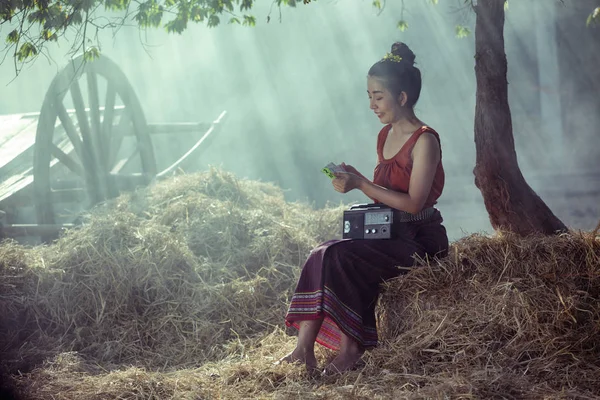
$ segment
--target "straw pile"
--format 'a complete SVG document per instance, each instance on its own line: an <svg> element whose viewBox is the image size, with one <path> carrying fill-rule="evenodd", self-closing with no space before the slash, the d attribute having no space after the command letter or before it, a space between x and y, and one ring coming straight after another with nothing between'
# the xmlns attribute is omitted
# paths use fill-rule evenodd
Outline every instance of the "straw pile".
<svg viewBox="0 0 600 400"><path fill-rule="evenodd" d="M305 204L286 202L282 191L270 184L239 180L227 173L213 168L209 173L178 176L96 208L81 228L68 233L52 246L28 249L8 241L0 246L3 308L9 311L2 315L2 349L20 351L5 353L4 359L17 364L20 370L39 362L39 350L44 348L44 358L57 351L74 351L104 366L131 365L156 369L194 366L223 357L232 338L245 338L279 325L288 303L288 295L299 273L299 265L321 238L337 235L340 208L318 213Z"/></svg>
<svg viewBox="0 0 600 400"><path fill-rule="evenodd" d="M385 283L379 306L379 325L386 350L375 356L379 367L393 371L418 375L412 378L421 385L438 385L446 391L475 393L477 398L491 398L498 396L521 398L532 396L541 399L544 395L560 393L571 398L600 393L598 385L600 381L600 303L600 242L594 233L572 233L556 237L530 237L524 239L511 234L489 237L474 235L454 243L450 258L433 266L419 268L401 278Z"/></svg>
<svg viewBox="0 0 600 400"><path fill-rule="evenodd" d="M93 211L83 228L69 232L52 246L27 249L9 241L0 246L0 305L5 312L0 316L0 342L8 382L22 399L396 399L408 398L599 398L595 382L600 381L600 305L600 242L595 233L573 233L557 237L518 238L506 233L489 237L473 235L453 244L449 258L422 266L384 285L377 311L382 345L364 356L366 367L337 377L310 378L299 365L273 366L272 362L292 349L296 340L283 329L283 317L301 265L312 247L327 238L338 237L342 206L316 211L304 204L285 202L282 191L270 184L240 180L216 168L206 173L178 176L122 197ZM322 364L333 355L320 347L317 357Z"/></svg>

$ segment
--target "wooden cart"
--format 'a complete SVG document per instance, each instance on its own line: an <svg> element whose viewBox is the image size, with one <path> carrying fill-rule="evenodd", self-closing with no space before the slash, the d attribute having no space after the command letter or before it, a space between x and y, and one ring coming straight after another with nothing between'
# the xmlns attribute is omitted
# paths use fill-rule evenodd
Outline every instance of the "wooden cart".
<svg viewBox="0 0 600 400"><path fill-rule="evenodd" d="M149 184L154 180L166 177L207 146L208 141L222 124L227 111L222 112L212 123L199 123L148 124L139 101L125 75L114 62L104 55L88 63L81 56L74 59L56 75L46 93L40 112L0 116L0 237L14 237L33 236L45 241L55 238L61 229L72 227L77 215L102 201L116 197L120 192ZM158 134L172 134L176 133L201 134L193 146L163 171L158 171L151 136Z"/></svg>

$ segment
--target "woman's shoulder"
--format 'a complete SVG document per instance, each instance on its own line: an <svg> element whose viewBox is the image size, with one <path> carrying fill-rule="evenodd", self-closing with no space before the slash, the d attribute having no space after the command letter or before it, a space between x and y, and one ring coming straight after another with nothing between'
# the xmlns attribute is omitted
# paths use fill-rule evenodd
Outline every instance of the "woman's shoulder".
<svg viewBox="0 0 600 400"><path fill-rule="evenodd" d="M421 128L417 130L415 137L415 141L424 136L427 137L431 138L435 138L439 144L441 142L439 133L433 128L431 126L424 124Z"/></svg>
<svg viewBox="0 0 600 400"><path fill-rule="evenodd" d="M413 138L413 142L410 147L409 151L412 157L413 150L419 147L420 151L427 151L423 149L430 149L430 151L439 152L441 153L441 142L439 134L434 129L427 125L424 125L417 131Z"/></svg>

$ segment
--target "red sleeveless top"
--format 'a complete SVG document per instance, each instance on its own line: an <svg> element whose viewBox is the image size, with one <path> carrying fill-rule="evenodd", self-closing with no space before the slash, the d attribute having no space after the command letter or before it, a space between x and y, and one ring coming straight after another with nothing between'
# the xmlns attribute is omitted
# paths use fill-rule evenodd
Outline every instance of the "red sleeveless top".
<svg viewBox="0 0 600 400"><path fill-rule="evenodd" d="M377 145L378 162L374 171L374 183L391 190L408 193L409 186L413 163L411 155L413 148L421 134L428 132L433 134L437 139L440 144L440 159L428 198L425 203L423 208L434 207L443 190L445 180L445 176L441 158L441 143L438 133L430 127L424 126L415 131L394 157L386 160L383 155L383 147L392 125L386 125L380 132L378 136Z"/></svg>

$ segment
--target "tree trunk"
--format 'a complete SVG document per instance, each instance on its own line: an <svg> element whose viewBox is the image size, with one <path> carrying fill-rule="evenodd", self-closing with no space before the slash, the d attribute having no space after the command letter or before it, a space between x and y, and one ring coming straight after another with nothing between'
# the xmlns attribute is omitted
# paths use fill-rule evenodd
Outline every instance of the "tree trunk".
<svg viewBox="0 0 600 400"><path fill-rule="evenodd" d="M514 232L523 236L536 233L551 234L567 229L526 182L518 166L514 143L510 110L508 100L507 61L504 46L504 0L479 0L475 7L476 15L476 25L475 36L476 44L475 69L477 84L475 120L474 128L476 149L475 184L481 191L491 224L494 229Z"/></svg>

